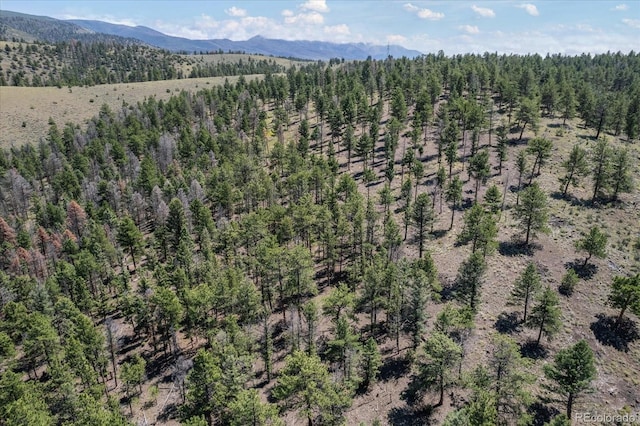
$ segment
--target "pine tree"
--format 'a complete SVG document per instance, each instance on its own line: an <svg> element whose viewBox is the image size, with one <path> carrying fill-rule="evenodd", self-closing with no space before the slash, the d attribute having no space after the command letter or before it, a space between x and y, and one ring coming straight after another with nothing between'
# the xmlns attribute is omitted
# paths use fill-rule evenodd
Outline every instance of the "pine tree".
<svg viewBox="0 0 640 426"><path fill-rule="evenodd" d="M632 169L632 164L628 149L626 148L621 148L617 149L614 149L612 154L610 176L609 175L610 185L613 191L612 196L613 201L617 201L620 193L626 193L631 192L633 188Z"/></svg>
<svg viewBox="0 0 640 426"><path fill-rule="evenodd" d="M224 400L225 388L222 378L222 373L221 369L212 353L201 348L197 353L193 360L193 367L189 373L186 380L187 391L186 396L186 404L182 407L187 417L202 416L206 419L208 424L213 424L214 416L220 412Z"/></svg>
<svg viewBox="0 0 640 426"><path fill-rule="evenodd" d="M566 399L566 415L568 419L572 419L572 410L575 399L590 388L590 383L596 376L596 371L593 352L585 340L581 340L580 342L566 349L560 350L555 356L553 365L544 365L544 375L555 383L549 388Z"/></svg>
<svg viewBox="0 0 640 426"><path fill-rule="evenodd" d="M416 238L418 240L419 248L419 258L422 258L424 245L429 232L429 228L433 226L434 214L428 194L422 192L417 198L414 204L412 217L414 225L417 229Z"/></svg>
<svg viewBox="0 0 640 426"><path fill-rule="evenodd" d="M524 304L523 323L526 323L529 303L541 288L541 282L540 275L534 263L530 262L520 276L516 279L514 287L511 292L511 296L514 300L523 302Z"/></svg>
<svg viewBox="0 0 640 426"><path fill-rule="evenodd" d="M475 154L469 161L469 175L473 177L475 181L475 193L474 198L477 203L477 200L480 183L485 184L490 174L489 154L487 150L482 150Z"/></svg>
<svg viewBox="0 0 640 426"><path fill-rule="evenodd" d="M618 276L614 276L613 283L608 299L608 304L614 308L620 309L620 313L618 314L615 325L616 330L620 326L625 312L629 309L637 315L640 315L640 274L636 274L635 276L626 277Z"/></svg>
<svg viewBox="0 0 640 426"><path fill-rule="evenodd" d="M562 192L562 196L566 196L568 190L570 185L578 185L581 177L587 175L589 167L587 155L587 151L582 148L578 145L574 145L568 159L563 162L562 165L565 170L565 175L560 180Z"/></svg>
<svg viewBox="0 0 640 426"><path fill-rule="evenodd" d="M382 359L376 342L374 338L370 337L363 347L362 355L363 383L364 388L367 389L376 381L380 368L382 365Z"/></svg>
<svg viewBox="0 0 640 426"><path fill-rule="evenodd" d="M531 401L531 397L525 386L534 381L534 377L526 372L527 362L521 355L519 347L514 340L507 336L497 334L491 337L487 366L488 387L490 387L495 403L496 414L499 420L497 424L509 424L515 420L523 420L526 416L526 407Z"/></svg>
<svg viewBox="0 0 640 426"><path fill-rule="evenodd" d="M410 389L414 391L415 395L419 397L423 395L425 391L434 390L438 392L439 398L436 406L441 406L444 401L444 391L455 383L453 369L462 353L460 346L450 338L443 334L435 331L425 342L424 347L425 360L418 363L418 372L414 377L410 385Z"/></svg>
<svg viewBox="0 0 640 426"><path fill-rule="evenodd" d="M536 182L524 190L521 197L521 203L515 207L515 215L520 227L525 234L524 245L528 245L531 237L535 237L538 232L546 232L548 219L548 205L546 195Z"/></svg>
<svg viewBox="0 0 640 426"><path fill-rule="evenodd" d="M229 426L260 426L264 425L279 426L283 426L284 422L278 416L278 410L276 406L266 402L262 402L257 390L253 389L246 389L241 391L229 405L228 410Z"/></svg>
<svg viewBox="0 0 640 426"><path fill-rule="evenodd" d="M605 139L600 139L591 151L593 191L593 193L591 201L594 202L601 194L605 190L609 187L611 171L611 163L612 151Z"/></svg>
<svg viewBox="0 0 640 426"><path fill-rule="evenodd" d="M457 176L452 180L450 181L447 187L446 200L451 203L451 210L452 212L450 225L449 230L452 230L455 215L455 211L462 201L462 191L463 183L461 179Z"/></svg>
<svg viewBox="0 0 640 426"><path fill-rule="evenodd" d="M589 233L579 240L575 242L575 248L579 251L583 251L587 253L587 256L583 264L583 268L586 267L588 262L594 255L599 258L606 258L606 249L608 237L605 233L601 231L599 227L595 226L590 229Z"/></svg>
<svg viewBox="0 0 640 426"><path fill-rule="evenodd" d="M484 256L491 251L496 244L495 239L497 235L497 228L494 216L484 210L480 204L475 204L464 214L464 226L457 239L458 244L463 244L472 243L472 251L475 252L478 250L482 251Z"/></svg>
<svg viewBox="0 0 640 426"><path fill-rule="evenodd" d="M456 295L462 302L468 305L471 310L475 311L479 302L480 290L483 283L483 279L486 268L486 264L482 253L478 251L472 253L470 257L461 264L456 279L456 284L457 288Z"/></svg>
<svg viewBox="0 0 640 426"><path fill-rule="evenodd" d="M508 138L507 129L504 124L497 128L496 132L497 136L497 144L496 149L499 162L498 166L500 176L502 173L503 163L507 160L508 156Z"/></svg>
<svg viewBox="0 0 640 426"><path fill-rule="evenodd" d="M533 308L528 320L526 326L530 328L539 328L536 344L539 345L543 332L548 338L552 338L561 328L561 312L557 295L549 286L543 292L537 304Z"/></svg>
<svg viewBox="0 0 640 426"><path fill-rule="evenodd" d="M525 175L527 166L526 150L522 150L518 152L516 160L516 169L518 172L518 180L517 191L516 206L519 206L520 194L522 187L522 180Z"/></svg>
<svg viewBox="0 0 640 426"><path fill-rule="evenodd" d="M573 292L575 287L579 281L579 277L578 276L573 268L571 268L566 272L561 281L561 283L558 288L559 292L564 295L570 296Z"/></svg>
<svg viewBox="0 0 640 426"><path fill-rule="evenodd" d="M137 268L135 259L135 255L142 252L143 244L143 238L142 234L131 218L127 216L122 219L119 224L117 238L119 244L128 249L133 262L134 270L138 269Z"/></svg>
<svg viewBox="0 0 640 426"><path fill-rule="evenodd" d="M501 204L502 200L502 195L497 185L493 184L487 190L484 197L484 201L487 206L489 211L494 214L500 211Z"/></svg>
<svg viewBox="0 0 640 426"><path fill-rule="evenodd" d="M540 170L542 166L551 155L553 147L552 141L544 138L537 137L530 140L528 144L526 149L527 153L535 155L535 157L530 176L529 184L531 184L532 180L535 175L537 166L537 174L540 175Z"/></svg>
<svg viewBox="0 0 640 426"><path fill-rule="evenodd" d="M295 408L301 408L302 413L307 417L308 425L311 426L317 422L321 424L327 424L340 418L343 410L352 404L348 395L333 382L326 367L317 355L309 355L301 351L297 351L285 358L285 366L281 371L276 385L271 392L275 399L282 401L288 406Z"/></svg>

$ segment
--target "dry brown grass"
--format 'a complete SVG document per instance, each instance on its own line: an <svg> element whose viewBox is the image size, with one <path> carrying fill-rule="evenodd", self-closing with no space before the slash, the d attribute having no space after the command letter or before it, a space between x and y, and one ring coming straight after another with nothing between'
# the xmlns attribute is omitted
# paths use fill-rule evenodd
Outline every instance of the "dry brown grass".
<svg viewBox="0 0 640 426"><path fill-rule="evenodd" d="M19 146L28 143L36 143L46 135L49 127L48 122L50 117L60 127L66 123L83 124L97 114L104 103L115 112L124 105L133 105L150 97L166 100L181 91L196 91L220 84L227 80L231 83L237 82L238 76L229 77L215 77L133 83L124 83L86 87L59 88L53 87L0 87L0 147ZM248 80L263 77L260 75L244 76Z"/></svg>

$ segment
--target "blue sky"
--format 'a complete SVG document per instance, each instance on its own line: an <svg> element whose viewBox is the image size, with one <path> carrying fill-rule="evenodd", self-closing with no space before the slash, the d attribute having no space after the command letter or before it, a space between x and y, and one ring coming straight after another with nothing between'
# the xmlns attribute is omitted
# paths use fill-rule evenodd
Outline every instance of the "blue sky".
<svg viewBox="0 0 640 426"><path fill-rule="evenodd" d="M310 0L288 1L243 0L227 1L135 1L113 0L109 1L1 0L0 9L65 19L94 19L129 25L143 25L171 35L193 38L225 38L243 40L259 34L268 38L321 40L337 42L363 42L379 44L397 44L424 52L443 50L446 54L495 52L504 53L557 53L568 54L640 51L640 0L602 1L555 0L535 1L465 1L459 0L437 1L402 1Z"/></svg>

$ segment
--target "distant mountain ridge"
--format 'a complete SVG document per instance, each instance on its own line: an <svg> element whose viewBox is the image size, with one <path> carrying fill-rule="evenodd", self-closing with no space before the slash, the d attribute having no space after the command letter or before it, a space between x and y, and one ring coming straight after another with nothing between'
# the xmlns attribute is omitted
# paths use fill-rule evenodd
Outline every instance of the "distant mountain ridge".
<svg viewBox="0 0 640 426"><path fill-rule="evenodd" d="M135 27L94 20L60 20L49 17L31 15L8 11L0 10L0 38L8 39L15 38L33 41L57 42L75 40L91 42L96 41L114 41L126 44L143 43L174 52L182 51L187 52L239 52L313 60L326 60L334 58L341 58L351 60L362 60L368 57L375 59L384 59L389 55L396 57L415 57L423 54L419 51L407 49L398 45L387 46L361 43L335 43L319 41L301 40L296 41L265 38L259 35L244 41L235 41L227 39L195 40L179 37L170 36L150 28L142 26Z"/></svg>
<svg viewBox="0 0 640 426"><path fill-rule="evenodd" d="M172 51L198 52L203 51L229 51L261 54L270 56L289 57L314 60L327 60L333 58L356 59L365 59L370 56L374 59L383 59L390 55L397 57L412 57L421 56L421 52L394 45L385 46L361 43L335 43L303 40L297 41L274 39L269 39L259 36L243 41L234 41L227 39L195 40L167 35L147 27L141 26L134 27L91 20L70 20L64 22L70 22L88 30L122 37L138 39L148 44Z"/></svg>

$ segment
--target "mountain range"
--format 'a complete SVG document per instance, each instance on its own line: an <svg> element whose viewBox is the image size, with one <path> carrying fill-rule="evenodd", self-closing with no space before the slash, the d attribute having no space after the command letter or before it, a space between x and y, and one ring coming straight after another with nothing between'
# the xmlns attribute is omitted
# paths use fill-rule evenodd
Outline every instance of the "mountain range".
<svg viewBox="0 0 640 426"><path fill-rule="evenodd" d="M361 60L370 57L374 59L383 59L390 55L396 57L413 57L420 56L422 52L407 49L398 45L379 45L360 43L337 43L303 40L296 41L273 39L256 36L244 41L237 41L226 39L194 40L180 37L170 36L150 28L142 26L128 26L93 20L60 20L48 17L36 16L0 10L0 36L7 39L16 38L31 41L37 40L49 42L68 41L72 39L86 41L112 39L127 43L138 42L175 52L240 52L273 56L315 60L327 60L333 58L341 58L349 60Z"/></svg>

